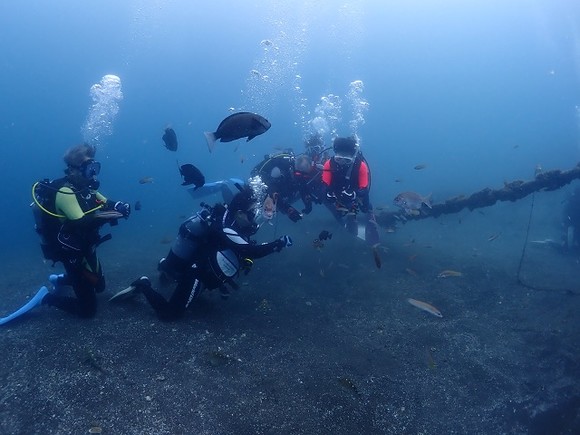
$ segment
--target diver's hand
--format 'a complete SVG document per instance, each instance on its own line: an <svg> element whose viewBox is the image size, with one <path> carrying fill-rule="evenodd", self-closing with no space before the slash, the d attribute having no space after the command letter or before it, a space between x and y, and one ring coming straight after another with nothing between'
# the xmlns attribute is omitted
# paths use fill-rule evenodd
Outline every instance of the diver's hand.
<svg viewBox="0 0 580 435"><path fill-rule="evenodd" d="M343 190L341 193L341 197L344 201L346 203L356 200L356 193L353 189L352 191Z"/></svg>
<svg viewBox="0 0 580 435"><path fill-rule="evenodd" d="M302 216L294 207L290 206L287 210L287 214L290 219L294 222L296 222L303 218L302 217Z"/></svg>
<svg viewBox="0 0 580 435"><path fill-rule="evenodd" d="M117 201L114 205L113 209L118 212L122 214L125 218L129 217L131 210L130 204L125 203L120 201Z"/></svg>
<svg viewBox="0 0 580 435"><path fill-rule="evenodd" d="M275 242L276 244L276 250L279 251L283 248L285 247L289 247L293 245L293 242L290 236L286 235L285 235L281 237Z"/></svg>

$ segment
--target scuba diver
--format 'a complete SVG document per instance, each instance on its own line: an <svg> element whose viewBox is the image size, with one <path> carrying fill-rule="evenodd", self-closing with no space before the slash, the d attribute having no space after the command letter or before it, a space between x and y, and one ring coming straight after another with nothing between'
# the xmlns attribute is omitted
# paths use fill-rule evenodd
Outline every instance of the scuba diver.
<svg viewBox="0 0 580 435"><path fill-rule="evenodd" d="M352 137L336 137L333 142L334 156L325 162L322 175L322 180L327 189L326 196L329 205L334 207L333 215L337 216L337 212L342 216L346 216L345 229L354 236L358 235L358 227L357 216L360 210L367 215L364 238L371 245L379 244L379 236L375 217L369 198L371 183L371 173L367 162L359 148L356 138Z"/></svg>
<svg viewBox="0 0 580 435"><path fill-rule="evenodd" d="M177 283L169 301L152 288L149 278L144 276L136 280L126 289L113 296L110 300L126 298L138 293L143 293L161 321L171 321L180 318L204 289L219 289L223 298L229 297L229 288L238 289L234 280L242 269L246 275L250 270L254 259L263 257L292 245L291 237L285 235L270 243L257 244L249 238L259 230L255 220L258 207L253 190L248 186L237 185L240 190L234 197L228 206L219 203L212 206L202 203L203 209L182 223L168 255L159 261L160 282L164 284Z"/></svg>
<svg viewBox="0 0 580 435"><path fill-rule="evenodd" d="M54 306L82 318L91 318L96 314L97 302L96 294L105 291L105 280L101 264L96 251L97 246L111 238L110 234L101 237L98 230L106 223L116 225L119 218L128 218L131 211L130 205L120 201L110 201L97 191L101 182L97 180L101 166L95 159L96 147L86 144L80 144L67 150L63 158L66 164L65 177L51 181L47 179L36 183L33 187L33 211L35 218L35 228L41 239L41 247L44 257L54 263L63 262L65 274L53 274L48 278L55 288L51 291L47 291L41 302L50 306ZM76 297L64 296L60 291L63 286L72 286Z"/></svg>
<svg viewBox="0 0 580 435"><path fill-rule="evenodd" d="M317 167L310 155L306 153L295 156L291 149L280 153L265 156L264 160L254 167L251 172L251 177L259 176L260 180L267 186L267 194L273 199L276 210L286 215L294 222L301 220L303 215L312 212L312 202L322 203L323 193L321 178L321 167ZM304 207L301 212L292 206L298 199L302 199Z"/></svg>

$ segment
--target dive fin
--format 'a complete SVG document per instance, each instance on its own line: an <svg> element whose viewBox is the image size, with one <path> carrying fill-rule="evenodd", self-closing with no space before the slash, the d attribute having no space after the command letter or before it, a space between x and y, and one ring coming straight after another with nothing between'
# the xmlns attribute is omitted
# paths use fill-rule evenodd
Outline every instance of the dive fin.
<svg viewBox="0 0 580 435"><path fill-rule="evenodd" d="M215 134L211 132L204 132L206 139L209 151L212 152L215 146L215 140L216 142Z"/></svg>
<svg viewBox="0 0 580 435"><path fill-rule="evenodd" d="M357 237L362 240L366 240L366 234L365 225L361 224L358 224L357 229Z"/></svg>
<svg viewBox="0 0 580 435"><path fill-rule="evenodd" d="M109 299L109 303L110 302L118 300L117 301L128 299L135 295L137 293L136 291L136 287L134 286L130 286L120 291L114 295Z"/></svg>
<svg viewBox="0 0 580 435"><path fill-rule="evenodd" d="M49 292L48 288L46 286L42 286L34 296L24 305L16 311L9 315L0 319L0 326L18 317L36 307L40 305L43 299Z"/></svg>

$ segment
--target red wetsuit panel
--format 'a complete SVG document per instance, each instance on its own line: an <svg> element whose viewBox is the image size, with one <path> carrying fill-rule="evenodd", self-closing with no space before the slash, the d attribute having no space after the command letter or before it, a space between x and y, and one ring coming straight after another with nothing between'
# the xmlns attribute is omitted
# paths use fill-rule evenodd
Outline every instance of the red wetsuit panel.
<svg viewBox="0 0 580 435"><path fill-rule="evenodd" d="M360 165L358 177L358 188L360 189L364 189L369 187L369 169L366 163L367 162L362 161Z"/></svg>
<svg viewBox="0 0 580 435"><path fill-rule="evenodd" d="M328 186L330 186L332 179L332 174L330 162L330 159L324 163L322 175L322 182Z"/></svg>

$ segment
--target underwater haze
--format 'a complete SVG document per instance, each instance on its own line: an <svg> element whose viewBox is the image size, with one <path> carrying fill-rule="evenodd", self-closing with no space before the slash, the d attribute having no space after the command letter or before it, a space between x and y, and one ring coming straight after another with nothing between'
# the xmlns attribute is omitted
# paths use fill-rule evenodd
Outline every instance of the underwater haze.
<svg viewBox="0 0 580 435"><path fill-rule="evenodd" d="M105 196L143 206L111 231L114 239L102 247L102 260L111 290L123 288L139 274L152 273L183 218L200 207L182 186L177 164L193 163L209 181L249 177L250 170L269 153L286 148L303 152L305 139L318 132L329 147L334 137L356 135L372 172L371 202L380 209L394 211L393 199L403 190L431 196L434 203L487 188L500 189L508 181L533 179L537 170L570 169L580 163L580 2L569 0L214 0L210 1L164 0L0 1L0 180L5 212L0 215L0 260L11 281L0 293L21 292L17 301L46 281L42 273L20 280L23 272L45 270L30 207L33 182L63 176L65 149L84 141L94 144L102 166L100 190ZM442 220L402 223L394 236L381 230L384 268L377 272L370 258L362 269L342 258L326 258L332 273L318 265L310 238L324 228L330 228L344 253L352 249L330 215L321 208L294 225L280 215L280 227L266 227L259 239L286 233L297 238L296 246L268 259L247 278L253 290L295 281L311 267L316 280L347 272L364 276L365 293L383 284L400 290L404 307L379 315L390 318L407 311L405 284L425 293L437 272L454 264L431 263L430 281L410 282L422 278L420 265L404 263L417 255L428 264L442 251L460 264L462 258L480 266L482 279L497 279L493 287L478 287L478 280L452 294L459 300L466 292L477 299L468 311L472 320L487 307L487 295L513 285L531 204L529 198ZM509 418L502 418L488 401L477 408L492 429L521 433L559 421L562 434L580 422L576 405L580 403L578 353L577 334L557 339L572 355L561 372L567 390L538 398L527 391ZM486 433L486 426L474 427L471 421L426 424L425 414L407 415L405 424L395 423L398 406L388 407L383 396L371 414L355 411L354 424L333 422L332 433L350 433L360 426L368 433L452 433ZM256 112L271 122L271 129L248 142L219 143L210 154L203 132L216 130L222 119L237 111ZM543 192L533 208L536 239L560 239L562 206L578 182L557 191ZM293 423L274 432L252 421L243 427L206 425L199 433L322 433L326 428L305 416L306 429L294 415ZM556 252L530 251L539 265L550 263L550 273L541 287L578 290L577 264L561 273ZM350 373L328 371L355 400L372 403L372 376L361 368ZM313 399L315 387L300 396L296 412L333 406ZM180 145L175 153L165 148L162 137L168 126L175 130ZM471 396L465 392L446 405L461 415ZM403 343L421 341L397 330L400 362L404 359ZM280 317L292 310L290 291L278 305ZM166 423L156 433L180 433L189 427ZM135 311L147 326L154 321L150 311L144 305ZM341 294L343 282L325 281L313 289L332 288ZM133 426L116 426L118 433L155 433ZM8 395L0 393L0 412L12 413ZM337 307L325 324L346 323ZM431 342L420 349L428 357L444 344ZM377 320L369 330L344 327L367 336L378 331ZM472 342L456 340L457 349L473 352ZM569 330L579 330L578 317L567 318ZM504 249L485 251L496 236ZM392 363L388 370L414 370L406 364ZM45 310L41 321L51 318L58 325L54 310ZM506 323L519 310L514 297ZM479 344L481 352L494 344L490 337ZM479 373L473 382L485 386L486 374ZM557 410L538 421L533 419L549 408ZM360 309L358 327L365 322L367 311ZM375 294L368 316L381 303ZM235 300L216 309L225 311L237 305ZM132 343L141 329L136 328L126 340ZM13 308L0 302L0 315ZM558 404L571 404L560 417ZM552 314L566 302L554 301ZM466 246L479 236L483 245ZM289 324L301 324L300 316L287 320ZM462 383L472 382L467 368ZM98 314L111 309L103 301ZM430 249L411 251L421 243ZM312 348L325 348L322 338ZM554 353L560 348L547 338ZM155 337L160 343L167 328ZM127 414L127 422L141 417Z"/></svg>

